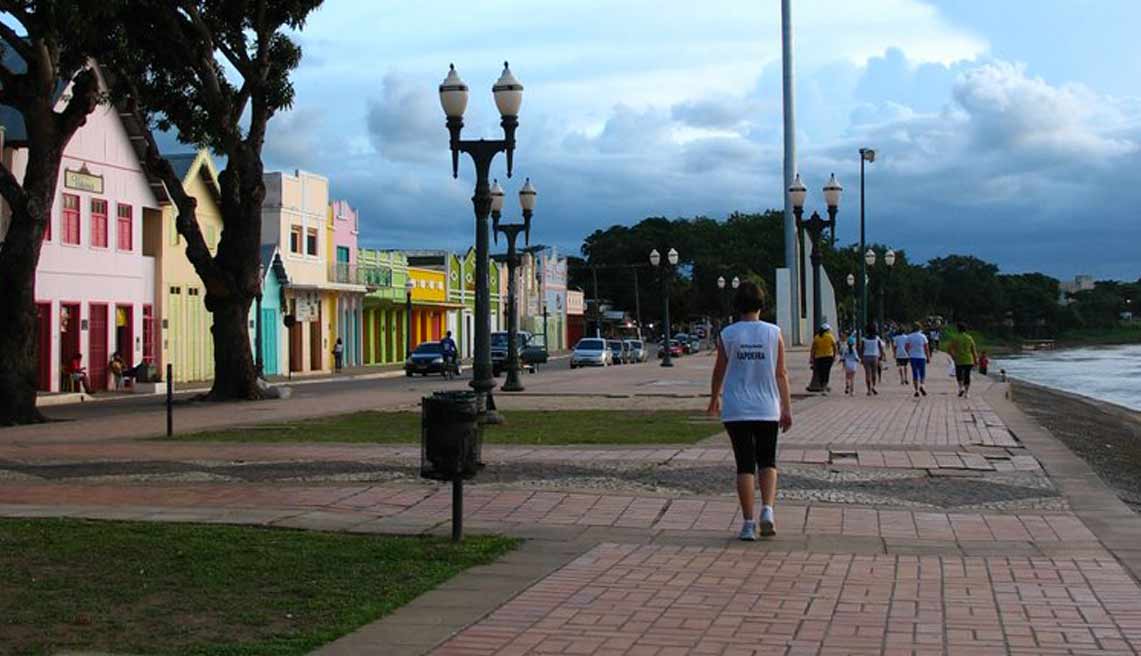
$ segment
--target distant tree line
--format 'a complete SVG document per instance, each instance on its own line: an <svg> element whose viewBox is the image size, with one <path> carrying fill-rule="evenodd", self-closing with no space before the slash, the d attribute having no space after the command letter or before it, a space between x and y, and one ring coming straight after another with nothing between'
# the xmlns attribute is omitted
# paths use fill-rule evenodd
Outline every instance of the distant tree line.
<svg viewBox="0 0 1141 656"><path fill-rule="evenodd" d="M653 216L631 226L615 226L589 234L581 247L581 258L570 258L569 285L582 289L588 301L597 296L617 308L634 312L638 295L643 323L659 322L663 311L662 269L651 266L648 254L655 248L664 256L671 247L679 253L679 263L671 285L670 314L675 323L704 316L717 317L727 315L732 289L718 290L717 277L755 280L771 293L775 288L775 269L784 266L782 212L773 209L760 214L733 213L723 222L705 217L671 219ZM949 255L918 264L911 261L902 245L891 245L897 258L889 270L883 258L890 245L868 244L877 254L876 264L869 269L869 319L878 319L881 297L886 321L903 322L938 316L949 322L964 321L976 329L1012 337L1049 338L1078 328L1108 328L1118 325L1119 315L1137 303L1141 282L1099 281L1093 290L1077 292L1063 305L1059 281L1041 273L1002 274L996 265L969 255ZM858 287L850 288L846 281L848 274L859 275L862 257L857 244L838 246L823 245L824 266L836 291L838 312L845 323L852 321ZM811 269L805 280L811 285Z"/></svg>

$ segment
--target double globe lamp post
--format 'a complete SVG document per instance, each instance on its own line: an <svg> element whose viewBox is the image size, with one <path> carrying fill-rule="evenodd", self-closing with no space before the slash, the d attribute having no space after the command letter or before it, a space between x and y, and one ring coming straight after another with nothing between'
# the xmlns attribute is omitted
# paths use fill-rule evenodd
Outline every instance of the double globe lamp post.
<svg viewBox="0 0 1141 656"><path fill-rule="evenodd" d="M505 153L507 177L511 177L519 110L521 106L523 86L514 76L505 62L502 74L491 90L500 115L504 138L499 140L461 139L463 117L468 101L469 90L452 65L445 79L439 86L439 95L450 137L453 177L458 177L459 153L466 153L472 158L476 174L476 184L472 199L476 222L475 321L475 349L471 387L477 392L480 411L487 423L496 423L501 420L495 413L491 392L495 386L492 374L490 347L491 320L489 278L489 219L493 201L490 184L490 167L495 156L501 152Z"/></svg>
<svg viewBox="0 0 1141 656"><path fill-rule="evenodd" d="M732 323L732 310L730 309L726 312L725 294L726 282L724 276L718 276L717 283L718 288L721 292L722 312L725 324ZM731 282L731 288L734 290L738 289L740 285L740 277L734 276Z"/></svg>
<svg viewBox="0 0 1141 656"><path fill-rule="evenodd" d="M878 284L879 303L878 310L878 328L881 332L884 330L885 312L886 278L890 276L890 272L894 266L896 259L895 251L888 249L884 255L883 260L887 269L882 275L877 272ZM877 256L874 250L869 247L864 256L864 262L868 269L872 269L875 265L877 261Z"/></svg>
<svg viewBox="0 0 1141 656"><path fill-rule="evenodd" d="M661 367L673 367L670 349L671 331L671 325L669 313L670 297L670 289L673 271L679 260L678 252L674 248L670 248L666 257L666 266L662 267L661 279L662 283L664 304L663 315L664 337L662 342L663 354ZM649 258L652 265L657 268L662 265L662 257L656 248L650 252Z"/></svg>
<svg viewBox="0 0 1141 656"><path fill-rule="evenodd" d="M508 333L506 382L499 388L506 392L519 392L524 391L519 374L518 324L517 305L517 286L516 273L519 257L516 248L516 239L521 232L524 236L525 244L529 245L530 225L538 193L527 178L519 194L519 201L522 209L523 223L500 223L501 213L504 201L504 192L496 180L491 189L492 202L491 211L493 222L493 231L497 236L500 232L506 236L508 248L507 254L508 274Z"/></svg>
<svg viewBox="0 0 1141 656"><path fill-rule="evenodd" d="M802 219L807 191L798 174L788 191L798 229L806 230L810 237L812 246L811 261L813 272L813 302L812 329L814 333L825 321L822 309L821 286L821 267L822 263L821 238L825 230L831 227L834 231L842 188L833 173L823 189L824 196L827 207L828 219L824 219L815 211L807 221Z"/></svg>

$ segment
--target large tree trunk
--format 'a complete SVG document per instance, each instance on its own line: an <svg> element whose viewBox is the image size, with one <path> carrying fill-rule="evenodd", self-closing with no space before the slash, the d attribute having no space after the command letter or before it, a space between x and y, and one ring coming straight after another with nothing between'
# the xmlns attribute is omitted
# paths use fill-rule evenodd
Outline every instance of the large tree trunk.
<svg viewBox="0 0 1141 656"><path fill-rule="evenodd" d="M215 370L213 386L207 398L211 400L254 400L262 398L257 382L257 374L250 343L248 328L248 316L252 298L229 297L225 302L216 302L211 309L214 322L211 330L214 342L214 356Z"/></svg>
<svg viewBox="0 0 1141 656"><path fill-rule="evenodd" d="M38 342L34 286L38 249L20 248L10 239L5 242L3 255L0 260L0 323L4 328L4 335L0 342L0 425L36 423L45 420L36 407L38 364ZM17 222L31 223L35 220L26 216L18 217L13 214L13 228ZM50 350L50 343L41 346ZM9 238L18 236L9 234Z"/></svg>
<svg viewBox="0 0 1141 656"><path fill-rule="evenodd" d="M12 212L10 225L0 251L0 324L5 332L0 344L0 425L36 423L46 420L36 407L39 348L51 349L51 344L39 344L35 300L35 276L45 229L48 222L56 187L62 147L32 147L22 189L7 168L0 175L0 183ZM30 128L44 132L44 125L29 121ZM57 369L54 362L51 369L53 375Z"/></svg>

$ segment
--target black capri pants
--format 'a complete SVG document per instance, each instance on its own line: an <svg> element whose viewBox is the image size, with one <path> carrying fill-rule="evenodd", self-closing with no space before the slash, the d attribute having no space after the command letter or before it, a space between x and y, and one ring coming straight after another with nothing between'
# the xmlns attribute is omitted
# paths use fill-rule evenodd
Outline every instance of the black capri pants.
<svg viewBox="0 0 1141 656"><path fill-rule="evenodd" d="M723 423L730 438L736 462L737 474L756 474L757 469L775 468L777 438L780 425L775 421L733 421Z"/></svg>

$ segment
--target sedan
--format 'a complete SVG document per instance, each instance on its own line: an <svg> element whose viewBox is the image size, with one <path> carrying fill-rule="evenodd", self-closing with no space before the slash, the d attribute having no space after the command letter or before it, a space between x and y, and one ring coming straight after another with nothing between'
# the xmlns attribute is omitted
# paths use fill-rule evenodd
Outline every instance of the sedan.
<svg viewBox="0 0 1141 656"><path fill-rule="evenodd" d="M612 363L618 365L627 363L627 355L625 346L621 340L608 340L607 345L611 355Z"/></svg>
<svg viewBox="0 0 1141 656"><path fill-rule="evenodd" d="M611 353L605 340L598 338L583 338L575 345L570 358L570 369L586 366L607 366L612 363Z"/></svg>
<svg viewBox="0 0 1141 656"><path fill-rule="evenodd" d="M405 362L405 371L407 376L412 376L417 373L423 375L444 374L444 366L443 349L440 342L424 342L417 346Z"/></svg>
<svg viewBox="0 0 1141 656"><path fill-rule="evenodd" d="M683 355L684 351L681 343L676 340L670 340L669 345L669 350L671 357L677 358ZM665 353L665 347L659 349L658 356L659 358L663 358Z"/></svg>
<svg viewBox="0 0 1141 656"><path fill-rule="evenodd" d="M644 343L640 340L626 340L626 344L628 348L631 358L631 362L638 363L646 362L647 358L647 353Z"/></svg>

